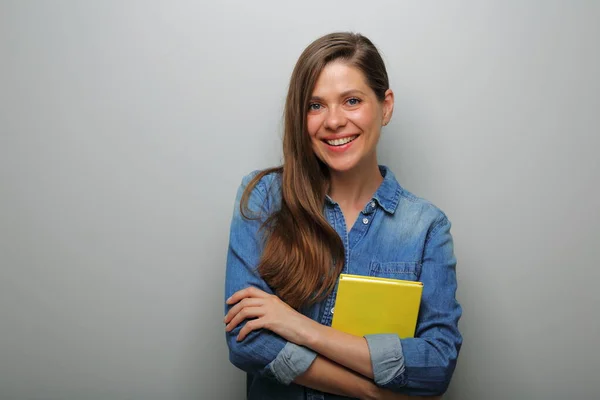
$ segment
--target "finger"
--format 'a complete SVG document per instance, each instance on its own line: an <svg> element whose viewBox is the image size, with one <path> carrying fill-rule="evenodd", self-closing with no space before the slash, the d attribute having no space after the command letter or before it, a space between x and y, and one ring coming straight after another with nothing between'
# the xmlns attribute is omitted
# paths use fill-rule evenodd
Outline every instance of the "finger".
<svg viewBox="0 0 600 400"><path fill-rule="evenodd" d="M265 297L269 296L267 293L255 287L249 287L236 292L230 297L226 300L226 304L234 304L238 302L244 298L251 297Z"/></svg>
<svg viewBox="0 0 600 400"><path fill-rule="evenodd" d="M244 298L230 309L224 318L224 322L227 323L237 314L245 307L257 307L263 304L263 299L253 298Z"/></svg>
<svg viewBox="0 0 600 400"><path fill-rule="evenodd" d="M263 324L262 318L258 318L260 319L255 319L247 322L243 328L240 331L237 337L237 342L241 341L251 332L258 329L261 329Z"/></svg>
<svg viewBox="0 0 600 400"><path fill-rule="evenodd" d="M233 304L240 301L241 299L246 298L252 297L259 298L264 298L270 295L262 290L255 287L248 287L233 294L227 301L228 304Z"/></svg>
<svg viewBox="0 0 600 400"><path fill-rule="evenodd" d="M264 308L260 307L246 307L238 313L226 326L226 331L228 332L232 330L243 321L247 319L254 318L258 318L264 316L265 312ZM252 321L247 321L250 322Z"/></svg>

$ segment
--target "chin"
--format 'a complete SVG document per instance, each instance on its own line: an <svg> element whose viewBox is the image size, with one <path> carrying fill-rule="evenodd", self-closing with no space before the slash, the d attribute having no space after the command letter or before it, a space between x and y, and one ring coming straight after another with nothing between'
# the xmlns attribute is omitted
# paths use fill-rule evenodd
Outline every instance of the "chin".
<svg viewBox="0 0 600 400"><path fill-rule="evenodd" d="M350 172L354 170L358 167L358 163L355 161L347 161L341 162L337 161L333 161L331 162L327 162L325 163L330 170L339 173Z"/></svg>

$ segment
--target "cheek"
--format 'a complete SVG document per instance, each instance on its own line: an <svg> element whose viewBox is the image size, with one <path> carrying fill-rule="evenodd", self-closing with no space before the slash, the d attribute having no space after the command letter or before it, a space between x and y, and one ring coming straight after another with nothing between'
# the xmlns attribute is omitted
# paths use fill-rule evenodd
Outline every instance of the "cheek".
<svg viewBox="0 0 600 400"><path fill-rule="evenodd" d="M307 118L307 130L309 135L313 138L315 137L321 124L319 115L308 115Z"/></svg>
<svg viewBox="0 0 600 400"><path fill-rule="evenodd" d="M380 127L380 120L378 117L376 110L369 106L366 106L362 108L353 112L349 118L364 131L372 131Z"/></svg>

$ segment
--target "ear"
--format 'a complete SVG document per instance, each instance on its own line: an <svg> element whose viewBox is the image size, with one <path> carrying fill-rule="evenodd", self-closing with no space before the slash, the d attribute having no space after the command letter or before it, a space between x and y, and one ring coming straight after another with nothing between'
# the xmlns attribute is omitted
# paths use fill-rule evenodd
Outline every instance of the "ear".
<svg viewBox="0 0 600 400"><path fill-rule="evenodd" d="M393 113L394 105L394 94L392 89L386 90L384 99L382 103L383 108L382 119L382 124L383 126L387 125L390 121Z"/></svg>

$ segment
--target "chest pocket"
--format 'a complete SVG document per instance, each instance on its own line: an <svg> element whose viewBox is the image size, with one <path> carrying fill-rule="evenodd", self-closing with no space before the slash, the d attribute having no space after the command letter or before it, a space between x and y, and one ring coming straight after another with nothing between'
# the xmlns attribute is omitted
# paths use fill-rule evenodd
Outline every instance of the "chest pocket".
<svg viewBox="0 0 600 400"><path fill-rule="evenodd" d="M369 275L379 277L412 281L419 281L421 270L421 264L417 262L387 262L383 263L375 262L371 262Z"/></svg>

